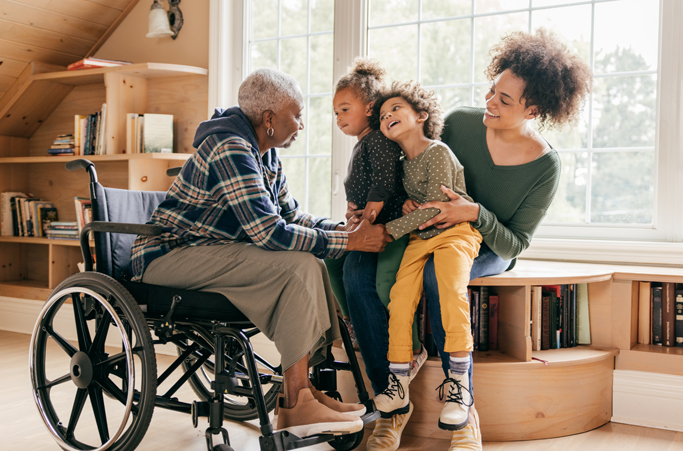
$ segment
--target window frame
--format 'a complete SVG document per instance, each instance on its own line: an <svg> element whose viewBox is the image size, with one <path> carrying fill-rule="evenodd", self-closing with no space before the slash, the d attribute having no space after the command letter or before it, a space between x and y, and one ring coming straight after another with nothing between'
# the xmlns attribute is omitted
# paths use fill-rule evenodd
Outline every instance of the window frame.
<svg viewBox="0 0 683 451"><path fill-rule="evenodd" d="M565 226L549 225L539 227L530 247L520 257L537 259L651 264L683 266L683 88L683 29L677 26L683 22L683 3L675 0L660 0L660 25L656 117L657 122L654 219L652 227L643 229L632 226L619 227L596 225ZM211 0L211 25L209 82L209 105L231 105L236 103L236 90L244 76L247 17L248 0L236 0L226 7L221 0ZM336 81L351 64L355 57L367 55L367 23L369 2L365 0L335 0L333 77ZM343 182L355 140L344 135L333 125L332 148L331 206L333 219L342 221L346 208ZM233 31L220 38L218 30L228 26Z"/></svg>

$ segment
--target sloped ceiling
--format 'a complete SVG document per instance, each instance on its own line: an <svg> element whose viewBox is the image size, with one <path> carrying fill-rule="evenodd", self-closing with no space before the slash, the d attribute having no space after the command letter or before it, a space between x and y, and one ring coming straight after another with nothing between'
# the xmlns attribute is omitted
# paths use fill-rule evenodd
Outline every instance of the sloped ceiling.
<svg viewBox="0 0 683 451"><path fill-rule="evenodd" d="M31 61L38 61L62 66L66 66L87 56L92 56L140 0L0 0L0 99L16 80L18 76Z"/></svg>

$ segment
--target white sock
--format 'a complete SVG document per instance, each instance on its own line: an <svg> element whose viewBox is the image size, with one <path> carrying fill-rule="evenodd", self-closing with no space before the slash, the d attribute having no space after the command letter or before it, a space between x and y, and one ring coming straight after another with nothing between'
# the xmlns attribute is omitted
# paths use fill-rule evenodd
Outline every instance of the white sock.
<svg viewBox="0 0 683 451"><path fill-rule="evenodd" d="M449 363L450 369L453 373L460 375L467 374L470 367L470 356L462 357L455 357L451 356L449 359Z"/></svg>
<svg viewBox="0 0 683 451"><path fill-rule="evenodd" d="M409 376L410 368L410 364L408 363L390 363L389 368L390 372L396 375L397 376Z"/></svg>

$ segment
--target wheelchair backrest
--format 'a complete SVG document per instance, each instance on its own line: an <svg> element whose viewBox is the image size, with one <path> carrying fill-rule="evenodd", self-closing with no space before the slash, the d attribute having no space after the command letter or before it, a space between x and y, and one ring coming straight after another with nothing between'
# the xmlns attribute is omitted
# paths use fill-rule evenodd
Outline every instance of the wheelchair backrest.
<svg viewBox="0 0 683 451"><path fill-rule="evenodd" d="M106 188L96 182L94 188L96 197L92 200L93 220L124 223L144 224L150 219L155 209L166 198L166 192L144 191L136 191L110 188ZM96 253L96 267L97 271L113 277L118 280L128 280L130 275L130 265L131 249L136 236L127 234L103 233L94 233Z"/></svg>

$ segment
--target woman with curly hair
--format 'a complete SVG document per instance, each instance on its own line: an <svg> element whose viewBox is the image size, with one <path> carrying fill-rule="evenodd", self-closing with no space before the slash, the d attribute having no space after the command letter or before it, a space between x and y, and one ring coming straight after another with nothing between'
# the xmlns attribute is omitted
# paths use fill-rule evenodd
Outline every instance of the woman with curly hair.
<svg viewBox="0 0 683 451"><path fill-rule="evenodd" d="M492 61L486 72L491 84L484 108L457 108L447 114L442 139L451 149L464 167L468 198L448 187L440 187L448 201L433 201L420 204L407 202L405 210L437 208L440 212L420 226L420 230L434 228L442 230L457 224L469 224L482 235L482 244L471 268L470 279L497 274L511 268L516 257L529 246L531 239L552 201L558 186L561 166L559 155L532 126L532 121L537 120L541 130L574 122L578 117L582 101L591 89L592 77L590 68L549 32L541 30L534 34L520 32L510 34L491 50ZM389 362L386 357L389 330L376 325L384 314L383 307L366 302L362 305L349 305L351 310L365 310L365 315L351 315L356 330L363 329L366 333L358 339L370 380L383 391L389 386ZM482 450L478 418L473 404L471 374L471 356L465 366L469 375L469 386L449 381L450 389L445 401L465 406L471 404L469 420L462 429L453 432L450 449ZM432 332L437 348L443 349L447 339L442 318L437 269L431 258L424 267L424 289L427 298ZM367 450L394 450L398 448L402 432L412 412L406 412L379 419L367 444ZM359 266L344 276L349 278L360 277L368 269ZM450 369L450 354L442 353L443 370L447 376ZM362 292L353 293L352 299L367 299Z"/></svg>

